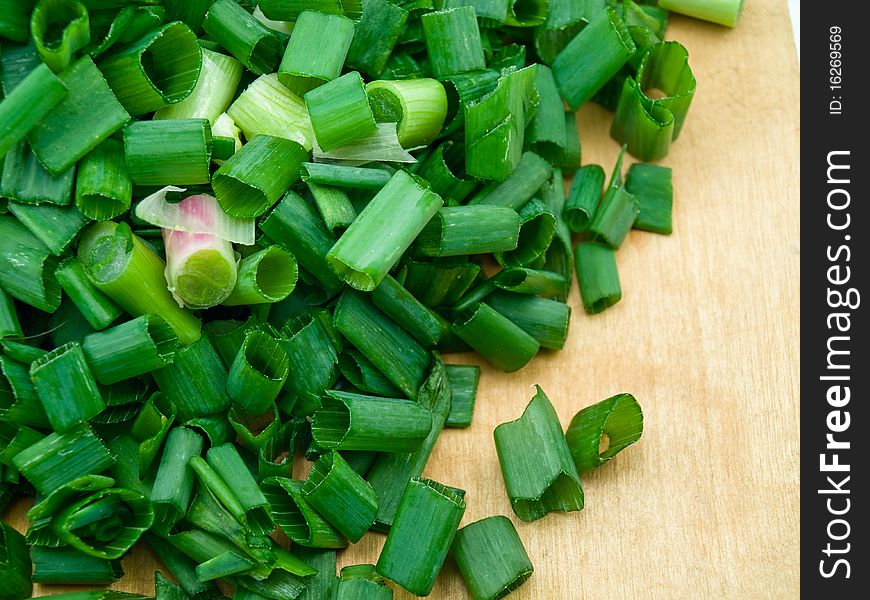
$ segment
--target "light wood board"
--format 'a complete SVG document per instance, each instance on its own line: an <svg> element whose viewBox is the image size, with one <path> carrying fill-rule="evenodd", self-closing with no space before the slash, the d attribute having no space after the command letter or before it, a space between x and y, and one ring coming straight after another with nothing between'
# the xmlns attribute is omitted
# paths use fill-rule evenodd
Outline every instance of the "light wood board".
<svg viewBox="0 0 870 600"><path fill-rule="evenodd" d="M675 208L672 237L634 231L617 255L624 295L618 306L592 318L581 312L575 284L571 300L575 312L566 350L542 355L522 371L506 376L484 365L474 424L467 430L445 431L424 474L441 482L468 490L464 524L496 513L512 517L535 565L535 575L511 598L537 600L663 598L794 598L798 596L799 524L799 77L785 1L749 0L735 31L674 16L668 37L686 44L699 86L683 134L662 163L674 168ZM583 480L587 506L581 513L551 515L532 524L522 523L511 513L492 440L494 426L520 416L537 382L554 402L564 426L580 408L624 390L636 395L644 409L646 429L640 442ZM591 106L581 114L584 162L599 162L609 172L619 148L608 136L610 116ZM152 594L155 561L147 551L138 550L123 562L128 575L115 588ZM449 561L431 598L449 600L469 597L454 565ZM340 555L340 565L375 561L384 538L376 534ZM21 523L21 506L9 516ZM38 586L37 594L60 590ZM398 591L397 600L412 597Z"/></svg>

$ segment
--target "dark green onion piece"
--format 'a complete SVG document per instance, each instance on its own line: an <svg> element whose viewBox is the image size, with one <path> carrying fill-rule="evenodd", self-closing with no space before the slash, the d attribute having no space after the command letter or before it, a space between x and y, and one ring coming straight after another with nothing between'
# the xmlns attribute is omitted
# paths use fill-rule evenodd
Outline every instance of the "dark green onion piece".
<svg viewBox="0 0 870 600"><path fill-rule="evenodd" d="M362 17L355 25L354 35L347 55L346 66L363 72L372 77L376 77L384 70L398 40L405 30L409 15L407 10L388 0L362 0Z"/></svg>
<svg viewBox="0 0 870 600"><path fill-rule="evenodd" d="M201 323L190 312L178 306L168 290L164 275L165 263L142 239L134 235L126 224L118 225L112 222L102 222L94 225L85 232L78 245L78 257L92 283L131 315L138 316L150 313L157 314L166 320L174 330L181 344L186 345L200 338Z"/></svg>
<svg viewBox="0 0 870 600"><path fill-rule="evenodd" d="M303 414L310 414L319 404L319 398L323 391L332 386L338 378L338 352L324 322L313 313L305 313L287 322L283 330L284 338L283 344L288 356L292 375L289 379L287 387L298 395Z"/></svg>
<svg viewBox="0 0 870 600"><path fill-rule="evenodd" d="M54 274L58 261L51 253L48 248L18 221L12 217L0 216L0 280L5 291L15 298L46 312L54 312L60 304L60 288Z"/></svg>
<svg viewBox="0 0 870 600"><path fill-rule="evenodd" d="M75 171L74 166L56 176L50 174L25 142L20 142L12 147L5 157L2 170L2 180L0 180L0 197L23 204L36 205L47 204L61 206L69 205L72 197L73 179Z"/></svg>
<svg viewBox="0 0 870 600"><path fill-rule="evenodd" d="M442 199L427 189L421 181L403 171L397 171L390 180L370 202L327 254L327 261L336 273L351 286L362 291L371 291L379 284L442 205ZM396 206L401 203L401 210L397 213Z"/></svg>
<svg viewBox="0 0 870 600"><path fill-rule="evenodd" d="M375 120L366 95L364 82L358 72L350 72L306 93L304 98L311 120L312 127L318 144L323 151L327 152L373 134L377 130Z"/></svg>
<svg viewBox="0 0 870 600"><path fill-rule="evenodd" d="M467 506L461 494L434 481L422 478L412 478L406 487L376 567L378 573L418 596L430 595Z"/></svg>
<svg viewBox="0 0 870 600"><path fill-rule="evenodd" d="M605 179L604 169L598 164L590 164L582 167L575 173L562 215L562 217L571 230L575 232L582 232L587 230L600 202Z"/></svg>
<svg viewBox="0 0 870 600"><path fill-rule="evenodd" d="M196 85L202 66L202 52L194 33L186 24L175 21L154 30L124 50L100 62L99 67L120 102L131 115L139 116L181 101L188 97Z"/></svg>
<svg viewBox="0 0 870 600"><path fill-rule="evenodd" d="M97 415L106 407L96 382L87 362L81 346L74 341L53 350L31 364L30 374L52 428L56 431L64 431Z"/></svg>
<svg viewBox="0 0 870 600"><path fill-rule="evenodd" d="M245 258L240 262L237 283L231 294L222 304L230 306L277 303L289 296L296 284L298 273L297 263L293 255L285 250L278 246L270 246Z"/></svg>
<svg viewBox="0 0 870 600"><path fill-rule="evenodd" d="M376 573L374 565L368 564L344 566L341 570L340 579L336 582L333 591L332 600L392 600L393 592L382 577Z"/></svg>
<svg viewBox="0 0 870 600"><path fill-rule="evenodd" d="M520 267L512 267L504 270L496 275L493 279L493 285L500 289L521 294L538 295L546 297L558 296L564 292L566 285L565 277L557 273Z"/></svg>
<svg viewBox="0 0 870 600"><path fill-rule="evenodd" d="M589 21L591 17L604 8L605 2L601 0L549 0L547 19L546 23L536 28L534 34L534 43L535 49L542 62L546 64L551 64L558 54Z"/></svg>
<svg viewBox="0 0 870 600"><path fill-rule="evenodd" d="M91 283L78 259L74 257L69 257L62 262L55 271L56 278L62 289L93 328L97 330L103 330L123 314L123 310Z"/></svg>
<svg viewBox="0 0 870 600"><path fill-rule="evenodd" d="M583 493L577 472L555 410L549 400L540 387L536 386L537 392L519 419L499 425L494 431L495 444L508 495L513 509L519 518L527 522L539 519L553 511L580 511L583 507Z"/></svg>
<svg viewBox="0 0 870 600"><path fill-rule="evenodd" d="M524 153L517 166L509 178L502 182L493 182L483 188L469 201L469 205L491 205L509 207L517 211L522 209L548 179L551 175L552 169L548 162L533 152Z"/></svg>
<svg viewBox="0 0 870 600"><path fill-rule="evenodd" d="M421 17L430 62L433 73L437 78L444 78L457 74L484 68L486 64L475 9L471 6L463 6L426 14Z"/></svg>
<svg viewBox="0 0 870 600"><path fill-rule="evenodd" d="M344 16L312 11L304 11L298 17L278 71L279 80L292 91L300 96L313 89L340 76L349 47L354 36L354 22ZM329 44L322 43L329 38Z"/></svg>
<svg viewBox="0 0 870 600"><path fill-rule="evenodd" d="M25 42L29 34L29 19L35 0L0 0L0 36L21 43Z"/></svg>
<svg viewBox="0 0 870 600"><path fill-rule="evenodd" d="M0 286L0 340L10 337L22 337L23 334L13 299Z"/></svg>
<svg viewBox="0 0 870 600"><path fill-rule="evenodd" d="M742 11L743 5L743 0L660 0L658 6L667 10L729 27L735 27Z"/></svg>
<svg viewBox="0 0 870 600"><path fill-rule="evenodd" d="M409 268L404 284L407 289L426 306L434 307L439 306L449 306L455 304L473 284L481 269L479 265L463 259L450 262L431 263L406 260L404 264Z"/></svg>
<svg viewBox="0 0 870 600"><path fill-rule="evenodd" d="M577 246L575 252L576 266L581 298L585 311L589 314L599 313L618 302L621 298L621 289L614 250L602 244L591 242L584 242Z"/></svg>
<svg viewBox="0 0 870 600"><path fill-rule="evenodd" d="M643 415L640 405L631 394L623 393L604 400L581 410L572 418L565 435L575 464L579 473L590 471L604 464L625 448L639 440L643 432Z"/></svg>
<svg viewBox="0 0 870 600"><path fill-rule="evenodd" d="M522 585L534 572L533 566L513 523L506 517L498 515L476 521L458 530L451 547L453 555L473 600L494 600L505 597Z"/></svg>
<svg viewBox="0 0 870 600"><path fill-rule="evenodd" d="M163 367L170 363L174 359L178 345L178 339L171 327L159 315L147 314L98 333L87 335L82 344L84 354L98 382L107 385L142 375Z"/></svg>
<svg viewBox="0 0 870 600"><path fill-rule="evenodd" d="M248 413L256 415L263 413L277 397L289 373L289 361L286 353L281 344L266 332L259 330L253 330L248 332L240 350L230 369L227 384L227 393L236 404Z"/></svg>
<svg viewBox="0 0 870 600"><path fill-rule="evenodd" d="M58 535L53 526L58 512L66 508L71 504L89 496L98 491L112 488L115 482L112 478L100 475L85 475L68 482L51 493L40 499L27 511L26 516L29 523L25 536L29 544L37 546L55 546L68 545ZM93 516L94 522L113 514L112 506L102 508L98 507ZM95 555L79 548L82 551L93 556Z"/></svg>
<svg viewBox="0 0 870 600"><path fill-rule="evenodd" d="M444 8L452 8L462 6L471 6L475 8L477 18L480 19L481 27L487 27L496 28L503 24L507 19L510 8L511 0L444 0Z"/></svg>
<svg viewBox="0 0 870 600"><path fill-rule="evenodd" d="M627 192L624 187L621 173L624 148L618 158L609 183L603 198L588 227L587 232L592 240L601 242L617 250L631 229L639 212L639 205L634 196Z"/></svg>
<svg viewBox="0 0 870 600"><path fill-rule="evenodd" d="M301 560L313 568L317 570L317 574L309 580L306 588L298 598L298 600L320 600L330 597L331 589L337 580L336 571L336 552L332 550L324 550L300 546L293 549L294 554Z"/></svg>
<svg viewBox="0 0 870 600"><path fill-rule="evenodd" d="M265 409L255 414L234 408L229 413L227 418L237 437L237 443L253 453L257 453L269 440L278 435L283 427L277 407L274 403L270 403Z"/></svg>
<svg viewBox="0 0 870 600"><path fill-rule="evenodd" d="M208 463L226 484L231 485L233 493L244 511L244 523L254 535L268 535L274 530L275 526L269 505L259 487L234 446L230 444L225 444L220 446L212 447L207 454Z"/></svg>
<svg viewBox="0 0 870 600"><path fill-rule="evenodd" d="M227 551L197 565L196 570L197 576L200 581L209 581L228 577L248 572L256 566L253 561L240 555L234 551Z"/></svg>
<svg viewBox="0 0 870 600"><path fill-rule="evenodd" d="M373 524L376 515L378 504L375 493L370 484L354 471L335 450L325 454L316 461L308 478L303 485L304 496L308 503L352 543L357 543Z"/></svg>
<svg viewBox="0 0 870 600"><path fill-rule="evenodd" d="M189 600L188 596L181 586L175 584L159 570L155 572L155 589L154 600Z"/></svg>
<svg viewBox="0 0 870 600"><path fill-rule="evenodd" d="M136 185L188 185L210 183L211 129L207 119L181 119L170 120L135 121L124 129L124 145L127 169L132 180Z"/></svg>
<svg viewBox="0 0 870 600"><path fill-rule="evenodd" d="M72 342L80 344L86 335L94 332L86 320L72 303L68 301L63 301L58 309L51 316L48 323L49 327L49 338L53 346L60 346Z"/></svg>
<svg viewBox="0 0 870 600"><path fill-rule="evenodd" d="M43 62L55 72L61 72L69 66L75 54L89 43L91 36L88 10L82 3L75 0L39 0L31 15L31 34L36 50Z"/></svg>
<svg viewBox="0 0 870 600"><path fill-rule="evenodd" d="M165 539L149 533L145 538L148 544L160 560L188 596L181 598L171 598L167 600L187 600L191 598L201 600L219 597L220 594L213 582L200 582L196 576L195 565L193 561Z"/></svg>
<svg viewBox="0 0 870 600"><path fill-rule="evenodd" d="M350 450L368 450L386 452L411 452L418 449L432 429L432 418L429 411L416 402L403 399L385 398L338 391L327 391L322 400L321 407L314 413L312 424L312 435L315 442L324 449Z"/></svg>
<svg viewBox="0 0 870 600"><path fill-rule="evenodd" d="M552 63L553 74L562 96L574 111L591 98L613 77L635 52L636 46L625 24L612 7L608 7L596 15L565 47L558 55Z"/></svg>
<svg viewBox="0 0 870 600"><path fill-rule="evenodd" d="M130 209L132 198L132 181L127 170L123 144L116 139L106 139L79 162L77 168L75 190L75 202L78 209L85 216L95 220L108 220L123 214Z"/></svg>
<svg viewBox="0 0 870 600"><path fill-rule="evenodd" d="M195 526L181 526L179 530L166 536L169 542L196 562L201 563L227 552L237 551L237 547L227 538L199 528ZM196 521L200 520L192 504L190 514ZM212 516L217 516L212 512Z"/></svg>
<svg viewBox="0 0 870 600"><path fill-rule="evenodd" d="M214 175L212 182L217 199L224 211L231 216L248 218L262 215L277 202L280 197L299 177L301 164L308 158L308 153L296 142L284 138L260 135L255 137L238 152L225 162Z"/></svg>
<svg viewBox="0 0 870 600"><path fill-rule="evenodd" d="M14 600L31 597L32 591L31 572L32 566L27 544L23 536L4 521L0 521L0 578L3 582L3 599Z"/></svg>
<svg viewBox="0 0 870 600"><path fill-rule="evenodd" d="M442 136L451 135L460 130L464 122L465 111L470 105L484 97L496 88L502 73L493 69L481 69L451 76L443 81L448 98L448 113L444 130Z"/></svg>
<svg viewBox="0 0 870 600"><path fill-rule="evenodd" d="M543 201L556 217L556 228L553 242L548 249L542 266L545 270L561 276L564 281L563 289L542 295L552 296L561 302L566 302L573 281L574 261L571 233L567 225L562 218L565 203L564 182L561 169L554 169L553 176L540 190Z"/></svg>
<svg viewBox="0 0 870 600"><path fill-rule="evenodd" d="M45 117L67 94L67 87L46 65L38 65L12 90L7 92L5 97L0 103L0 157L6 154L13 146L24 138L28 131Z"/></svg>
<svg viewBox="0 0 870 600"><path fill-rule="evenodd" d="M373 303L425 347L432 347L436 345L445 331L442 321L437 314L417 300L406 288L391 276L387 275L372 293L371 298Z"/></svg>
<svg viewBox="0 0 870 600"><path fill-rule="evenodd" d="M358 216L348 195L345 191L337 187L321 185L308 181L307 185L316 206L324 223L329 231L335 234L337 230L345 230L353 221Z"/></svg>
<svg viewBox="0 0 870 600"><path fill-rule="evenodd" d="M108 585L122 578L124 574L123 569L119 560L109 560L88 555L74 548L68 547L54 548L33 546L30 550L30 555L33 565L33 582L43 584ZM87 599L97 598L102 596L92 596L89 592L85 592ZM81 600L81 598L73 596L73 600ZM131 596L131 600L140 597Z"/></svg>
<svg viewBox="0 0 870 600"><path fill-rule="evenodd" d="M57 206L46 204L37 206L12 202L9 206L9 211L39 239L47 246L52 253L58 256L62 255L88 221L74 206Z"/></svg>
<svg viewBox="0 0 870 600"><path fill-rule="evenodd" d="M541 347L538 341L504 316L486 304L479 303L462 312L453 326L454 332L469 345L500 370L507 372L517 371L531 361Z"/></svg>
<svg viewBox="0 0 870 600"><path fill-rule="evenodd" d="M166 8L166 15L167 21L181 21L188 25L194 32L200 33L206 12L214 0L163 0L162 3Z"/></svg>
<svg viewBox="0 0 870 600"><path fill-rule="evenodd" d="M277 66L281 55L282 43L278 35L264 26L242 7L232 0L216 0L207 11L203 24L204 30L251 71L258 75L273 72Z"/></svg>
<svg viewBox="0 0 870 600"><path fill-rule="evenodd" d="M345 349L338 357L340 372L352 385L363 392L384 397L398 397L403 393L397 388L366 358L358 351L354 349Z"/></svg>
<svg viewBox="0 0 870 600"><path fill-rule="evenodd" d="M543 65L537 65L535 71L534 85L539 99L539 104L527 131L525 141L528 148L555 165L561 164L565 157L565 151L567 146L566 131L563 120L563 104L551 70Z"/></svg>
<svg viewBox="0 0 870 600"><path fill-rule="evenodd" d="M194 472L187 467L191 458L201 454L203 446L203 438L191 429L184 427L176 427L169 432L155 479L150 498L154 508L155 519L154 524L155 531L166 532L186 514L192 494L194 481Z"/></svg>
<svg viewBox="0 0 870 600"><path fill-rule="evenodd" d="M33 151L51 174L58 175L66 171L128 121L130 116L116 98L97 67L86 55L58 76L69 92L52 110L31 129L27 136Z"/></svg>
<svg viewBox="0 0 870 600"><path fill-rule="evenodd" d="M131 437L137 442L137 461L138 469L136 473L140 476L145 476L157 455L177 415L177 410L164 394L157 392L152 395L139 412L130 429Z"/></svg>
<svg viewBox="0 0 870 600"><path fill-rule="evenodd" d="M560 164L561 169L567 173L572 173L581 167L581 157L582 153L581 142L577 121L577 115L573 112L565 112L566 146L563 160Z"/></svg>
<svg viewBox="0 0 870 600"><path fill-rule="evenodd" d="M23 344L12 346L10 340L3 340L3 346L4 354L0 355L0 421L5 421L16 424L48 429L50 424L29 375L29 363L41 356L21 356L15 349L29 351L28 349L39 350Z"/></svg>
<svg viewBox="0 0 870 600"><path fill-rule="evenodd" d="M487 297L486 303L533 337L545 348L559 350L563 348L567 337L571 311L570 306L562 302L530 295L515 294L507 292L496 292Z"/></svg>
<svg viewBox="0 0 870 600"><path fill-rule="evenodd" d="M430 77L403 81L391 81L377 80L366 84L366 91L377 122L396 122L399 141L404 148L411 148L428 145L433 142L441 130L447 115L448 105L446 93L442 84Z"/></svg>
<svg viewBox="0 0 870 600"><path fill-rule="evenodd" d="M382 169L358 167L352 167L319 163L303 163L301 173L302 181L323 185L328 185L345 188L351 188L380 190L390 181L391 175L389 171Z"/></svg>
<svg viewBox="0 0 870 600"><path fill-rule="evenodd" d="M672 233L672 209L673 199L672 172L671 168L655 165L636 163L630 166L626 179L625 190L636 198L639 204L639 213L632 227L639 229L667 235Z"/></svg>
<svg viewBox="0 0 870 600"><path fill-rule="evenodd" d="M261 487L263 492L270 504L275 521L291 541L302 546L317 548L343 548L347 546L347 540L326 520L309 505L302 492L303 482L281 477L270 477L262 480Z"/></svg>
<svg viewBox="0 0 870 600"><path fill-rule="evenodd" d="M476 187L476 182L464 178L464 158L461 145L457 145L452 141L448 140L441 144L430 154L423 161L416 173L429 182L431 190L439 195L447 201L462 202Z"/></svg>
<svg viewBox="0 0 870 600"><path fill-rule="evenodd" d="M225 542L232 542L247 555L254 556L257 551L267 545L251 536L243 524L245 520L245 512L230 488L216 472L199 456L192 456L188 465L196 475L199 482L197 493L190 505L184 520L203 531L190 531L182 536L173 536L176 545L197 561L204 562L223 554L227 549ZM202 548L191 549L185 542L205 533L212 533L222 538L220 543L204 543Z"/></svg>
<svg viewBox="0 0 870 600"><path fill-rule="evenodd" d="M172 363L153 372L154 379L159 387L172 401L178 409L183 420L225 412L231 402L226 393L227 372L208 337L204 336L197 341L178 350Z"/></svg>
<svg viewBox="0 0 870 600"><path fill-rule="evenodd" d="M533 197L519 212L520 227L518 244L515 250L500 253L495 256L503 265L512 266L529 266L538 262L550 246L554 236L557 224L556 217L541 200Z"/></svg>
<svg viewBox="0 0 870 600"><path fill-rule="evenodd" d="M451 393L450 410L444 425L451 427L465 428L471 425L480 377L480 367L475 365L451 365L446 365L446 372L449 380Z"/></svg>
<svg viewBox="0 0 870 600"><path fill-rule="evenodd" d="M504 206L477 205L473 206L442 207L422 231L415 242L414 249L417 253L431 257L479 254L512 250L516 249L520 234L520 217L514 209ZM486 227L482 229L481 223L486 223Z"/></svg>
<svg viewBox="0 0 870 600"><path fill-rule="evenodd" d="M344 14L343 4L353 5L353 2L342 2L342 0L264 0L256 2L267 18L282 21L296 21L304 10L316 10L327 14L340 15Z"/></svg>

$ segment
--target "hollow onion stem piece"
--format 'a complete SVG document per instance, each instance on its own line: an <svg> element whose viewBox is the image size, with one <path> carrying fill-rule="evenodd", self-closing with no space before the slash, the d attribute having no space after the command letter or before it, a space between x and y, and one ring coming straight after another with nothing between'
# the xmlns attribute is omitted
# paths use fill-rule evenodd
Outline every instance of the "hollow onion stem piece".
<svg viewBox="0 0 870 600"><path fill-rule="evenodd" d="M278 70L278 77L282 84L296 94L301 95L327 82L339 77L354 35L354 23L346 16L307 10L300 13L295 25ZM330 39L330 44L323 44L324 39Z"/></svg>
<svg viewBox="0 0 870 600"><path fill-rule="evenodd" d="M277 67L280 57L282 42L277 34L264 26L242 7L232 0L217 0L208 8L203 23L203 29L252 72L258 75L272 72Z"/></svg>
<svg viewBox="0 0 870 600"><path fill-rule="evenodd" d="M625 448L639 440L643 432L643 413L637 400L630 394L622 393L585 408L573 417L566 431L566 440L578 472L583 473L595 469L608 461Z"/></svg>

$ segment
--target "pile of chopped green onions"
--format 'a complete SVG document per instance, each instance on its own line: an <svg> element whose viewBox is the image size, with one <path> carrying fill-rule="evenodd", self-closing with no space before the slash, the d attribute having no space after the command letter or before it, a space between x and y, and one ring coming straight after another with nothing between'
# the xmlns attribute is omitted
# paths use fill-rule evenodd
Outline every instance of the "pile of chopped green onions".
<svg viewBox="0 0 870 600"><path fill-rule="evenodd" d="M440 354L473 350L502 372L518 371L540 352L564 347L571 313L567 300L576 270L584 312L599 313L622 299L615 253L632 229L671 234L671 170L658 164L681 131L696 87L684 46L664 39L670 10L733 27L743 6L741 0L259 0L0 0L0 509L18 495L35 495L24 534L0 521L0 600L30 598L33 583L106 586L123 576L120 560L137 543L149 544L167 570L155 573L156 600L209 600L233 589L234 599L392 599L391 582L419 596L429 595L451 551L473 599L501 599L532 576L533 565L511 520L498 514L461 527L466 491L421 477L441 430L471 425L480 375L478 366L445 364ZM584 507L579 475L602 465L641 436L644 418L635 397L623 393L578 411L566 432L540 387L520 419L495 428L494 439L511 507L523 522ZM623 149L608 179L601 165L582 163L575 111L590 101L615 111L611 134ZM336 569L336 553L373 530L387 535L378 563ZM135 594L99 590L57 595L68 600L146 598ZM297 454L312 464L304 479L293 468ZM292 543L289 550L272 536L280 530ZM623 168L627 153L642 161Z"/></svg>

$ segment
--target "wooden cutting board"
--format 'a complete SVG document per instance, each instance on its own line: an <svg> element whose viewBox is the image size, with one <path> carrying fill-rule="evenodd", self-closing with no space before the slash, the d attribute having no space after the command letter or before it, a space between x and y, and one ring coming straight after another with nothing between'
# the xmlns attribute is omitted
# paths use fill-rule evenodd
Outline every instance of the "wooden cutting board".
<svg viewBox="0 0 870 600"><path fill-rule="evenodd" d="M439 440L425 475L468 491L464 524L497 513L513 519L535 565L535 575L510 598L539 600L661 598L791 598L799 596L799 460L799 75L785 0L748 2L738 28L731 30L675 16L668 35L687 46L699 87L684 130L663 163L674 168L675 207L672 237L633 231L617 257L625 297L616 307L592 318L582 313L575 285L571 299L575 313L565 351L543 354L522 371L507 376L484 365L474 424L468 430L447 430ZM529 525L516 519L508 504L492 439L494 426L519 417L538 383L552 399L564 426L580 408L625 390L636 395L644 409L646 430L640 442L583 480L587 506L581 513L555 514ZM610 115L595 106L581 113L583 160L611 168L619 148L608 136ZM140 549L123 561L127 574L114 588L152 594L155 559ZM373 534L340 556L340 565L376 561L384 536ZM449 600L469 597L450 559L431 598ZM22 525L21 505L6 516ZM37 595L61 590L37 586ZM452 362L475 360L461 355ZM397 600L412 597L397 591Z"/></svg>

